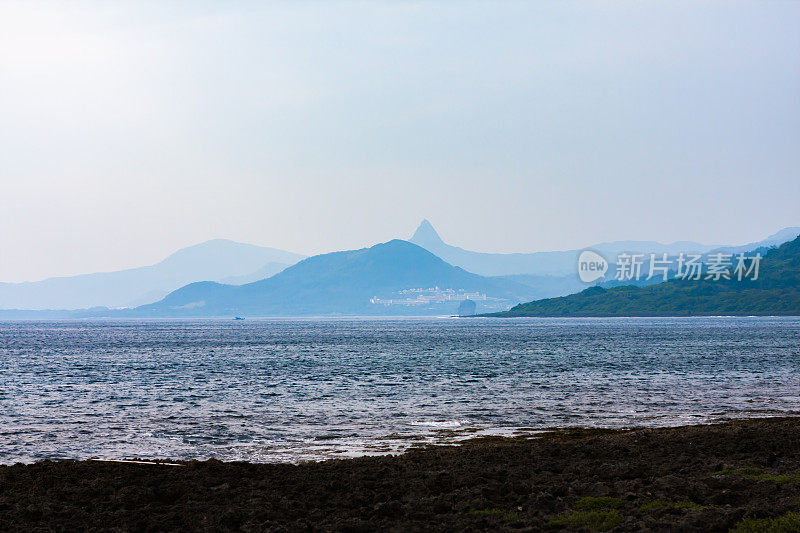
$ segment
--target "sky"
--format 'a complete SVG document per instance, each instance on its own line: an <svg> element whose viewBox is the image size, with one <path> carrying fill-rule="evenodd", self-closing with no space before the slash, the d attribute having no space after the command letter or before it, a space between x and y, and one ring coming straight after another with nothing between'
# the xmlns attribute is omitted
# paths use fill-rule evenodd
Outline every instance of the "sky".
<svg viewBox="0 0 800 533"><path fill-rule="evenodd" d="M598 242L628 239L736 244L758 240L786 226L800 224L800 1L638 2L377 1L197 2L0 2L0 281L19 281L139 266L156 262L178 248L218 237L310 254L356 248L412 234L420 219L429 218L447 242L478 251L513 252L579 248Z"/></svg>

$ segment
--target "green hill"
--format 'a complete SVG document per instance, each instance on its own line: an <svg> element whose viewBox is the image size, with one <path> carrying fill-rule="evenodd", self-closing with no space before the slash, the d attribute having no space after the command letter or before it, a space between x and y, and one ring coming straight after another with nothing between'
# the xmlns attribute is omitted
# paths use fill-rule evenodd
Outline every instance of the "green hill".
<svg viewBox="0 0 800 533"><path fill-rule="evenodd" d="M530 287L509 280L483 277L450 265L421 247L405 241L394 240L363 249L331 253L308 258L267 279L239 286L207 282L193 283L173 292L159 302L122 312L126 316L233 316L374 315L418 314L451 314L457 312L459 301L452 301L427 305L387 305L370 302L373 297L384 299L403 298L402 291L419 288L437 287L444 290L479 292L492 299L480 303L484 309L500 309L532 297Z"/></svg>
<svg viewBox="0 0 800 533"><path fill-rule="evenodd" d="M758 279L728 280L671 280L663 283L641 287L624 286L605 289L595 286L576 294L562 297L539 300L518 305L505 312L497 313L487 316L510 317L602 317L625 316L677 316L752 315L760 316L779 315L789 316L800 315L800 237L778 247L768 250L761 261Z"/></svg>

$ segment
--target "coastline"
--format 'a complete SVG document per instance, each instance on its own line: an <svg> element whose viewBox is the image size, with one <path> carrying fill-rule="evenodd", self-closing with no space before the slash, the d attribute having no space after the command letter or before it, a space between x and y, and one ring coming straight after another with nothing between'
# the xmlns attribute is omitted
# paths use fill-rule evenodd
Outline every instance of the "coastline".
<svg viewBox="0 0 800 533"><path fill-rule="evenodd" d="M536 439L480 438L455 446L436 446L410 450L402 454L293 464L224 463L219 461L169 461L183 466L87 461L56 461L0 466L0 531L60 530L319 530L323 531L420 530L652 530L727 531L751 520L783 517L783 521L800 520L800 501L800 417L738 420L719 424L628 430L579 429L549 432Z"/></svg>

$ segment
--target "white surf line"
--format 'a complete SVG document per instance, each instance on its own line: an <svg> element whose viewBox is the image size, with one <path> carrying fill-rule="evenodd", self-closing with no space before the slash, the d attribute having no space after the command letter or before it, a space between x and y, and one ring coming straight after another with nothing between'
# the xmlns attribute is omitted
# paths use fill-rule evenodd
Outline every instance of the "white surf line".
<svg viewBox="0 0 800 533"><path fill-rule="evenodd" d="M102 462L110 462L119 463L138 464L158 465L171 466L186 466L185 464L175 463L171 463L152 461L125 460L115 459L108 459L90 458L89 461Z"/></svg>

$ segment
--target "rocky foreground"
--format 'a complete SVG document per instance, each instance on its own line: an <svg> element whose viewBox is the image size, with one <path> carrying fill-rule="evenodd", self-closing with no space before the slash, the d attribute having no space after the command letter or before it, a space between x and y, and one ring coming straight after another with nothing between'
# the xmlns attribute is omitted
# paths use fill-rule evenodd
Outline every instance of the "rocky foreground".
<svg viewBox="0 0 800 533"><path fill-rule="evenodd" d="M482 439L460 446L413 450L400 456L374 457L294 465L227 463L212 460L175 466L75 461L43 462L28 465L0 466L0 531L162 531L166 530L277 531L561 530L604 531L674 530L689 531L800 531L800 418L775 418L711 425L625 431L577 430L552 432L538 440Z"/></svg>

